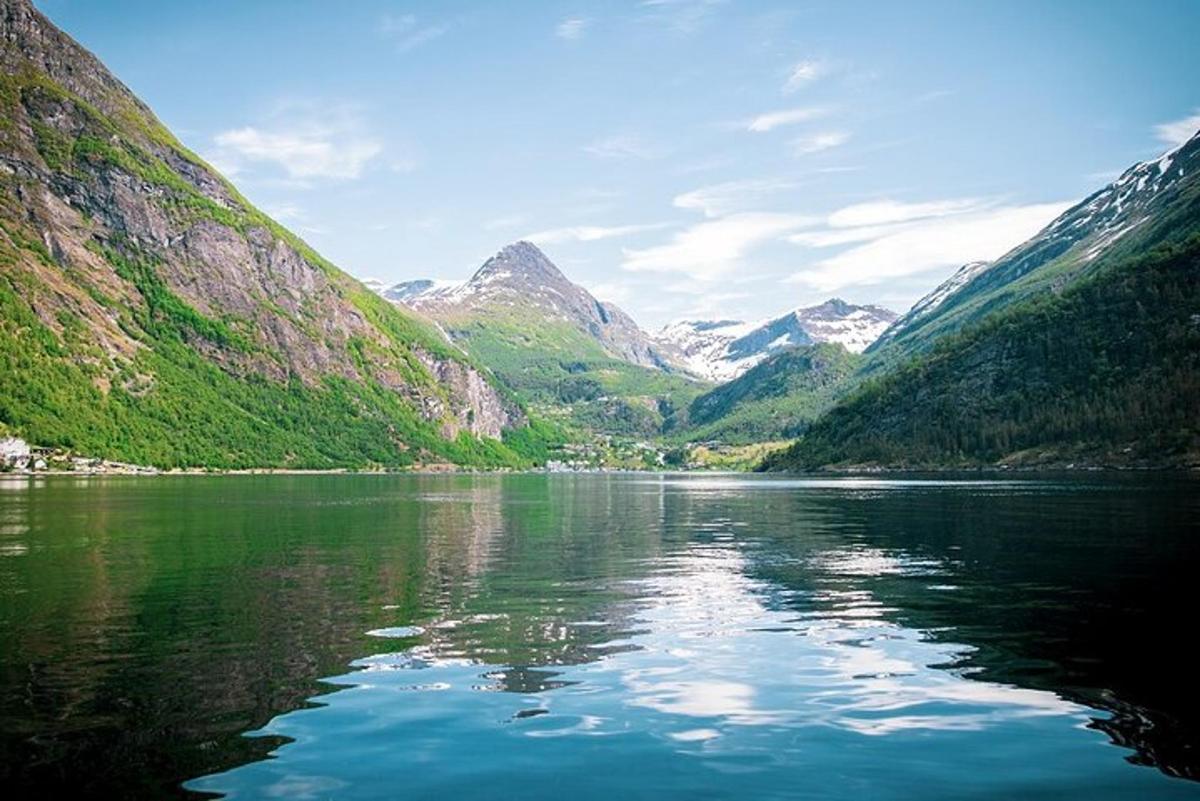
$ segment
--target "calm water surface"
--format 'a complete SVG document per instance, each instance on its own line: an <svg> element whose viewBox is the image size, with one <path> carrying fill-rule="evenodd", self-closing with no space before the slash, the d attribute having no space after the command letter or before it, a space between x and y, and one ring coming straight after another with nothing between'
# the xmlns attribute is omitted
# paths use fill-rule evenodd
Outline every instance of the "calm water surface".
<svg viewBox="0 0 1200 801"><path fill-rule="evenodd" d="M389 799L749 799L1200 798L1200 708L1194 638L1200 553L1200 481L1165 476L901 480L635 476L274 476L0 480L0 784L6 797L179 797Z"/></svg>

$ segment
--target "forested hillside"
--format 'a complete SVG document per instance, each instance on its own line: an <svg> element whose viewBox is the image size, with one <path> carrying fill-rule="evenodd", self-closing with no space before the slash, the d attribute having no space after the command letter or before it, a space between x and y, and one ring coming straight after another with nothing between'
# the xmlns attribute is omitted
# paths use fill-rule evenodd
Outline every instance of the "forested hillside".
<svg viewBox="0 0 1200 801"><path fill-rule="evenodd" d="M824 343L794 348L775 354L740 377L700 396L672 420L671 436L677 440L739 444L788 439L798 435L848 389L862 357L851 353L839 344Z"/></svg>
<svg viewBox="0 0 1200 801"><path fill-rule="evenodd" d="M795 445L767 461L765 469L810 469L833 465L946 466L1006 463L1021 464L1193 465L1200 463L1200 234L1194 230L1189 237L1114 264L1059 293L1044 294L1011 307L976 326L940 340L927 355L867 383L817 421Z"/></svg>

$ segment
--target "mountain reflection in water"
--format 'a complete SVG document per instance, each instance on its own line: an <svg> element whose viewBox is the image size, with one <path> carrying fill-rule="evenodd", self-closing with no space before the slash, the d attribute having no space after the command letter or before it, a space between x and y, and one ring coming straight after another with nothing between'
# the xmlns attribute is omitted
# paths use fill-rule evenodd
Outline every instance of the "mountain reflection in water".
<svg viewBox="0 0 1200 801"><path fill-rule="evenodd" d="M1185 650L1198 497L1190 480L1078 477L1014 481L816 480L673 476L352 477L338 476L48 482L0 493L4 544L25 549L0 563L3 597L4 785L70 783L85 795L137 788L142 796L194 790L246 797L554 797L852 797L904 798L1049 792L1059 797L1200 796L1200 784L1164 776L1195 777L1198 712Z"/></svg>

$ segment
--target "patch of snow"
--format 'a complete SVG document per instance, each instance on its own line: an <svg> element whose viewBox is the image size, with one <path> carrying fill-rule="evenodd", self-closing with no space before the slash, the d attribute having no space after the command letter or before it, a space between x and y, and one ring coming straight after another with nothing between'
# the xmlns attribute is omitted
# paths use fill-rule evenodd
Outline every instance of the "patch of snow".
<svg viewBox="0 0 1200 801"><path fill-rule="evenodd" d="M862 352L889 327L895 315L880 308L851 306L840 301L830 301L819 306L796 309L780 316L747 323L735 320L684 320L667 325L656 334L655 340L682 353L685 368L695 374L717 382L724 382L739 377L777 351L808 342L832 342L841 344L853 352ZM782 329L786 329L757 345L756 337L763 338Z"/></svg>

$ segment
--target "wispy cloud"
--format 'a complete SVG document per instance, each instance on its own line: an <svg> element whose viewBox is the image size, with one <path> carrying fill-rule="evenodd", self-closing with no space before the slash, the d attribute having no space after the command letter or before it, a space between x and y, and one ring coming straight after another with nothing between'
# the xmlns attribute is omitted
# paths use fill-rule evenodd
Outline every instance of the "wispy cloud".
<svg viewBox="0 0 1200 801"><path fill-rule="evenodd" d="M800 137L792 140L791 147L793 154L800 156L812 154L838 147L850 139L850 134L843 131L826 131Z"/></svg>
<svg viewBox="0 0 1200 801"><path fill-rule="evenodd" d="M746 130L759 133L767 132L783 126L792 125L822 117L827 113L826 109L815 107L806 107L774 111L759 115L746 122Z"/></svg>
<svg viewBox="0 0 1200 801"><path fill-rule="evenodd" d="M583 150L593 156L598 158L612 160L647 160L655 158L661 155L658 149L639 136L632 134L619 134L602 138L584 146Z"/></svg>
<svg viewBox="0 0 1200 801"><path fill-rule="evenodd" d="M623 269L632 272L654 272L681 273L696 281L711 281L737 270L746 254L757 246L815 222L814 218L793 214L758 212L746 212L701 222L675 234L669 243L643 249L624 249Z"/></svg>
<svg viewBox="0 0 1200 801"><path fill-rule="evenodd" d="M789 70L788 76L782 89L785 94L795 92L824 76L828 71L828 66L822 61L810 59L805 59L794 64Z"/></svg>
<svg viewBox="0 0 1200 801"><path fill-rule="evenodd" d="M354 117L343 114L334 114L321 121L305 116L277 121L270 127L249 126L227 130L216 135L215 142L217 149L214 160L235 175L251 163L270 163L282 168L290 178L303 180L317 178L348 179L358 178L367 164L383 151L382 144L367 133Z"/></svg>
<svg viewBox="0 0 1200 801"><path fill-rule="evenodd" d="M825 220L826 228L801 232L786 238L793 243L821 248L876 240L904 229L905 224L972 212L980 212L995 206L994 202L977 198L957 198L933 201L905 203L887 199L850 205L834 211Z"/></svg>
<svg viewBox="0 0 1200 801"><path fill-rule="evenodd" d="M879 284L891 280L958 266L969 261L992 260L1034 235L1069 206L1070 202L990 207L968 206L961 199L920 204L896 204L890 207L878 203L873 213L865 203L829 215L845 222L862 221L868 225L794 235L788 238L795 243L810 246L826 246L856 241L864 242L804 269L789 278L787 282L808 285L821 292L829 292L847 287ZM964 204L962 213L949 212L957 204ZM923 208L926 213L916 218Z"/></svg>
<svg viewBox="0 0 1200 801"><path fill-rule="evenodd" d="M1159 141L1168 146L1173 148L1185 143L1200 131L1200 110L1191 116L1155 126L1155 133Z"/></svg>
<svg viewBox="0 0 1200 801"><path fill-rule="evenodd" d="M604 239L617 238L654 230L659 230L670 226L670 223L653 223L651 224L634 224L618 226L567 226L528 234L521 238L537 244L555 244L572 241L583 242L590 242Z"/></svg>
<svg viewBox="0 0 1200 801"><path fill-rule="evenodd" d="M673 200L673 205L678 208L701 211L706 217L713 218L740 211L752 210L779 193L798 186L795 182L781 179L752 179L721 183L703 187L678 195Z"/></svg>
<svg viewBox="0 0 1200 801"><path fill-rule="evenodd" d="M449 31L451 26L448 22L423 23L412 13L402 15L386 15L381 18L378 28L380 34L395 43L396 50L401 53L409 51L440 37Z"/></svg>
<svg viewBox="0 0 1200 801"><path fill-rule="evenodd" d="M828 223L830 227L839 228L880 225L955 215L979 209L985 202L977 198L959 198L925 202L907 203L887 199L856 204L839 209L829 216Z"/></svg>
<svg viewBox="0 0 1200 801"><path fill-rule="evenodd" d="M702 27L720 6L725 4L726 0L643 0L640 5L646 10L645 19L664 25L674 33L685 36L693 33Z"/></svg>
<svg viewBox="0 0 1200 801"><path fill-rule="evenodd" d="M555 36L565 40L576 40L582 38L587 28L590 24L590 19L579 17L570 17L561 21L555 28Z"/></svg>

